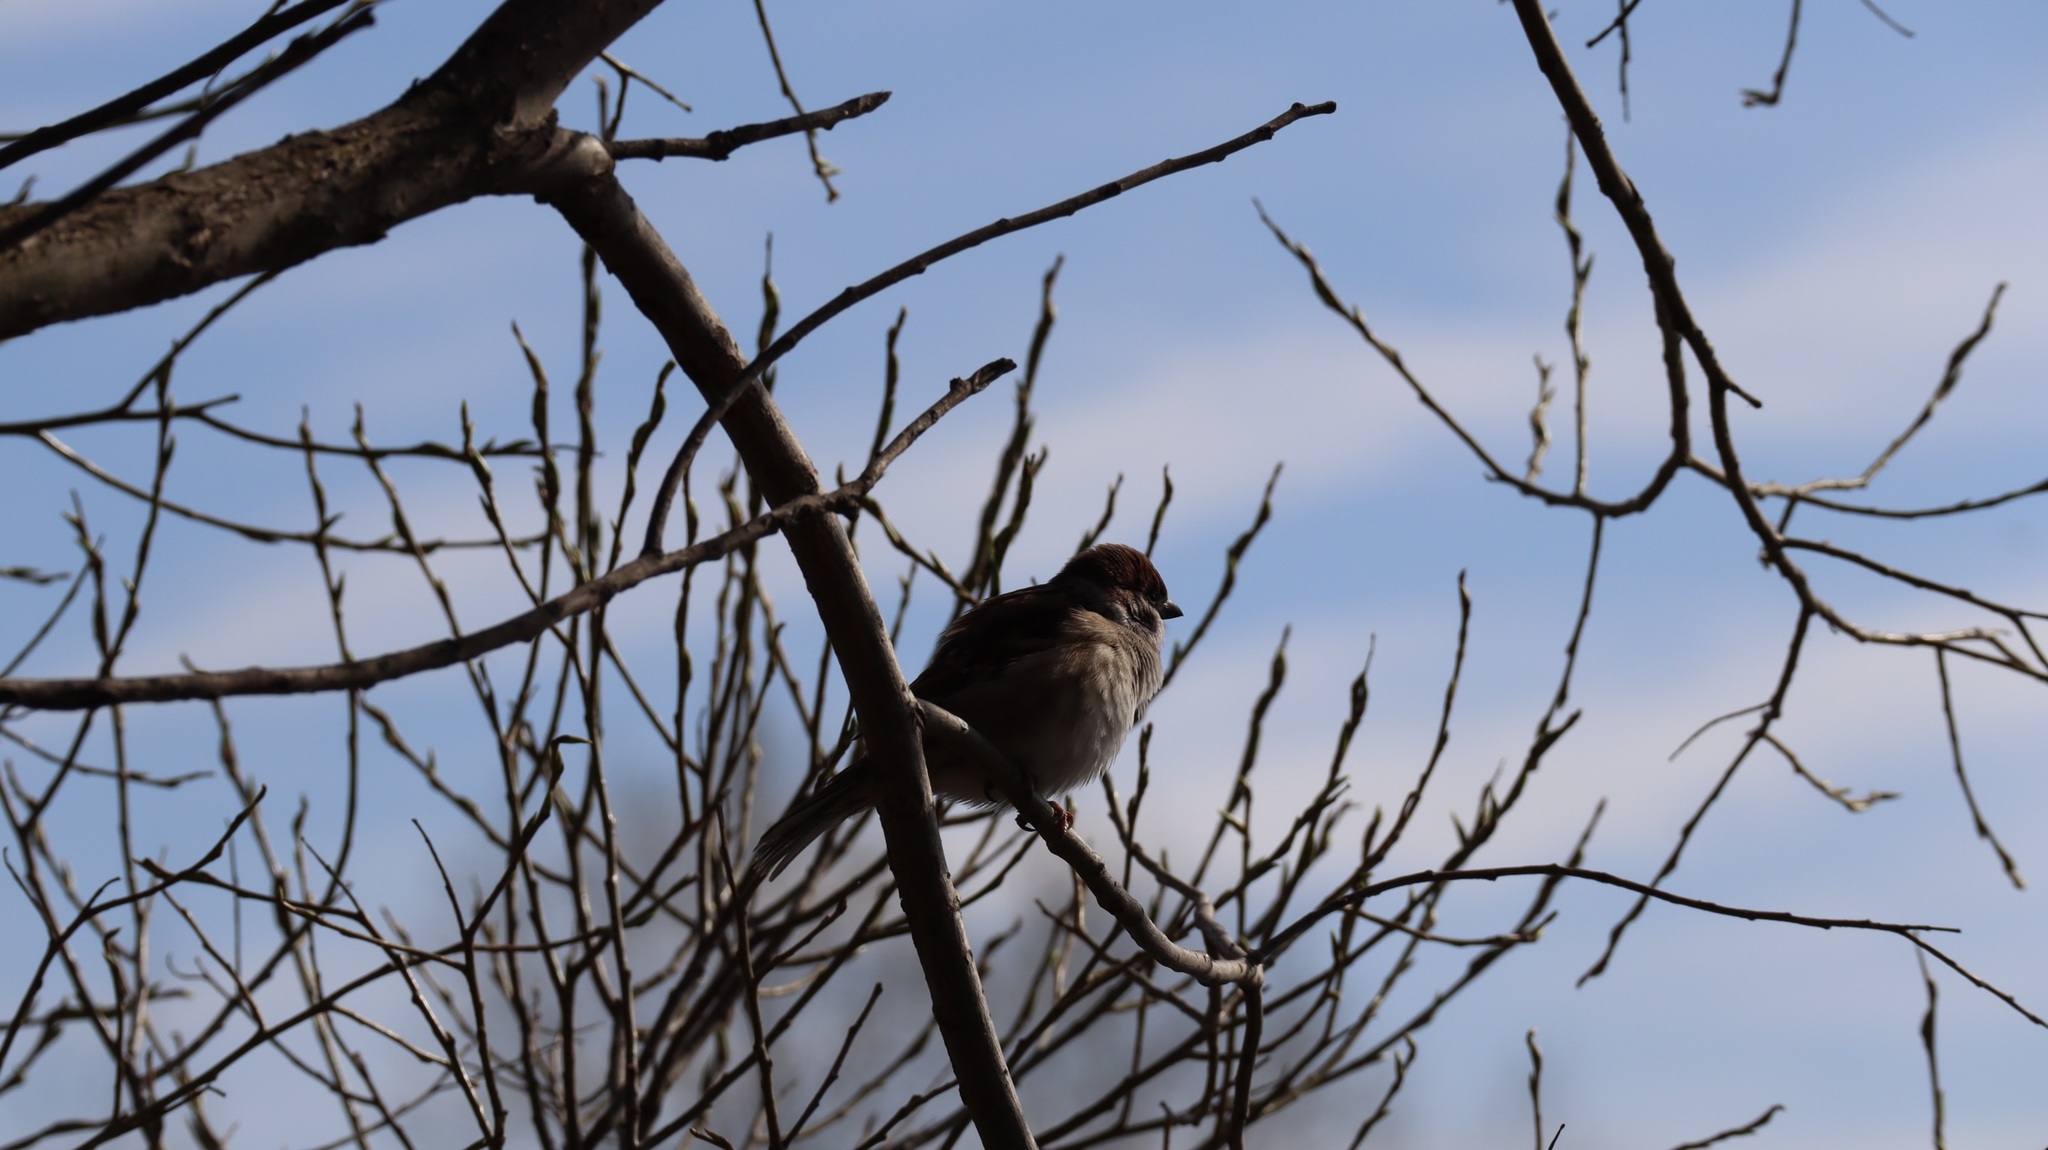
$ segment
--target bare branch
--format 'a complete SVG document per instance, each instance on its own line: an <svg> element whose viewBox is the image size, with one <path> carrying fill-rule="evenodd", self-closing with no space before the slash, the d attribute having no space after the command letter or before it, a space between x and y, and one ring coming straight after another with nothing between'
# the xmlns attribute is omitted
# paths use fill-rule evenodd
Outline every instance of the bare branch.
<svg viewBox="0 0 2048 1150"><path fill-rule="evenodd" d="M1757 89L1742 89L1742 95L1744 107L1775 106L1781 100L1785 82L1796 46L1802 11L1802 0L1791 0L1789 22L1782 56L1768 92Z"/></svg>
<svg viewBox="0 0 2048 1150"><path fill-rule="evenodd" d="M0 170L47 149L117 124L131 121L150 105L216 73L257 46L350 0L306 0L268 13L241 32L174 71L88 111L28 133L0 148Z"/></svg>
<svg viewBox="0 0 2048 1150"><path fill-rule="evenodd" d="M1767 1125L1774 1116L1786 1108L1781 1104L1774 1104L1757 1118L1744 1125L1724 1130L1703 1139L1682 1144L1673 1150L1703 1150L1707 1147L1735 1138L1753 1135Z"/></svg>
<svg viewBox="0 0 2048 1150"><path fill-rule="evenodd" d="M1975 831L1995 852L2007 877L2016 889L2023 890L2027 887L2014 859L1999 840L1986 821L1974 795L1965 768L1946 660L1946 652L1937 646L1935 654L1945 726L1958 783L1973 821Z"/></svg>
<svg viewBox="0 0 2048 1150"><path fill-rule="evenodd" d="M358 8L344 19L322 31L295 39L283 53L211 100L193 114L59 200L28 208L12 217L0 216L0 254L24 244L29 238L49 228L180 143L197 138L212 121L252 95L306 63L352 33L368 28L375 21L370 8Z"/></svg>
<svg viewBox="0 0 2048 1150"><path fill-rule="evenodd" d="M805 115L804 110L796 95L781 57L765 7L765 0L754 0L754 7L763 39L769 52L771 63L782 92L799 117ZM815 128L805 128L804 133L814 172L826 190L828 202L837 201L838 193L830 178L839 172L818 152Z"/></svg>
<svg viewBox="0 0 2048 1150"><path fill-rule="evenodd" d="M1210 148L1155 164L1090 190L1020 216L1003 218L932 247L842 292L797 322L739 371L729 391L717 394L698 424L706 433L772 365L817 328L860 302L925 271L941 261L997 238L1066 217L1143 185L1189 169L1224 160L1235 153L1271 139L1279 131L1301 119L1335 112L1334 101L1310 106L1298 103L1254 130ZM695 428L666 475L654 501L645 551L659 551L663 526L686 462L702 437Z"/></svg>
<svg viewBox="0 0 2048 1150"><path fill-rule="evenodd" d="M786 533L837 656L878 775L877 802L893 871L963 1099L986 1146L1014 1150L1035 1146L990 1017L944 861L910 693L890 646L887 628L871 596L843 528L832 516L810 516L791 522ZM599 255L666 341L677 362L711 404L728 408L721 421L768 501L778 504L820 492L816 472L765 390L745 385L765 366L766 353L750 365L679 261L609 171L609 157L606 166L550 195L550 201Z"/></svg>
<svg viewBox="0 0 2048 1150"><path fill-rule="evenodd" d="M704 138L662 138L607 141L605 145L615 160L650 159L659 161L672 156L724 161L740 148L765 140L802 132L831 129L839 123L868 113L878 108L890 98L891 92L879 91L856 97L829 108L771 121L743 125L714 132Z"/></svg>
<svg viewBox="0 0 2048 1150"><path fill-rule="evenodd" d="M552 125L553 102L569 81L659 0L593 0L564 8L550 0L506 0L439 70L378 113L332 130L306 132L213 166L107 192L42 232L33 243L0 250L0 340L66 320L118 312L194 292L222 280L295 266L329 250L377 241L399 223L482 194L530 193L555 178L556 161L574 152L577 136ZM0 229L10 229L45 206L0 207Z"/></svg>
<svg viewBox="0 0 2048 1150"><path fill-rule="evenodd" d="M1284 930L1258 951L1256 957L1276 956L1312 925L1336 911L1356 907L1380 894L1408 887L1454 881L1494 881L1505 877L1532 876L1581 879L1632 891L1644 897L1709 913L1753 921L1777 922L1823 929L1854 929L1896 934L1926 949L1917 932L1959 933L1958 928L1924 924L1891 923L1864 919L1829 918L1732 906L1670 893L1641 882L1595 870L1559 864L1527 864L1516 866L1445 871L1427 870L1372 883L1351 891L1340 892Z"/></svg>
<svg viewBox="0 0 2048 1150"><path fill-rule="evenodd" d="M887 467L946 413L1016 365L1000 359L955 382L946 395L904 429L859 477L832 492L799 497L728 531L673 552L632 561L501 623L455 637L371 658L311 667L281 668L256 667L235 671L108 679L0 679L0 703L48 709L77 709L127 702L155 702L260 694L284 694L356 689L429 670L465 662L502 647L531 640L565 620L599 608L616 595L647 580L723 557L804 517L850 512L880 480Z"/></svg>
<svg viewBox="0 0 2048 1150"><path fill-rule="evenodd" d="M1939 1072L1936 1039L1938 988L1926 965L1924 955L1915 955L1926 991L1927 1007L1919 1029L1927 1061L1932 1105L1932 1144L1935 1150L1946 1150L1945 1133L1946 1106Z"/></svg>

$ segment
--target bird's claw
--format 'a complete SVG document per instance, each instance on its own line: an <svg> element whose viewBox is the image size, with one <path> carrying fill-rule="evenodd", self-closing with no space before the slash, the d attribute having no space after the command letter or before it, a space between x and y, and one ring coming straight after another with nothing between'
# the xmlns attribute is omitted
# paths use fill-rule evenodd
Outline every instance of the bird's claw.
<svg viewBox="0 0 2048 1150"><path fill-rule="evenodd" d="M1071 830L1074 820L1073 815L1062 807L1057 801L1047 800L1047 804L1051 810L1054 821L1060 831L1064 833ZM1016 815L1016 823L1021 829L1030 830L1036 829L1023 812L1019 810Z"/></svg>

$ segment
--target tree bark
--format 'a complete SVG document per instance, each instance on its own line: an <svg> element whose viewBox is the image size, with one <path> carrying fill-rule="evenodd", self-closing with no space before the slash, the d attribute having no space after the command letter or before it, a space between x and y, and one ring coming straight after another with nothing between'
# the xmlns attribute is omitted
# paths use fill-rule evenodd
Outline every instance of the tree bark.
<svg viewBox="0 0 2048 1150"><path fill-rule="evenodd" d="M118 313L196 292L223 280L291 267L331 250L375 242L402 222L479 195L529 192L575 137L556 128L552 104L569 82L660 0L506 0L439 70L384 109L336 129L303 133L214 165L111 191L0 255L0 340L59 322ZM0 209L0 228L38 211L42 203Z"/></svg>

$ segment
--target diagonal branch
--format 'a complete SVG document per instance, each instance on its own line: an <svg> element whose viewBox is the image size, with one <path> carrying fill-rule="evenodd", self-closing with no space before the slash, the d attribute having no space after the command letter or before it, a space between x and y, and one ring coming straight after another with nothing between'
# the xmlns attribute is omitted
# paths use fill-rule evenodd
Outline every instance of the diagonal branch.
<svg viewBox="0 0 2048 1150"><path fill-rule="evenodd" d="M1729 374L1690 309L1677 280L1673 258L1665 248L1639 192L1621 168L1599 120L1573 74L1541 5L1534 0L1513 0L1527 40L1598 179L1600 189L1612 203L1639 252L1665 327L1682 339L1707 378L1708 414L1719 468L1693 457L1685 465L1721 484L1733 498L1746 525L1759 540L1765 563L1783 577L1806 610L1859 642L1911 646L1938 646L1984 659L2035 678L2048 677L2035 650L2033 664L1993 633L1980 628L1950 633L1888 633L1861 626L1848 619L1816 592L1807 573L1788 553L1794 547L1817 549L1821 545L1789 538L1763 514L1756 488L1744 477L1728 409L1731 395L1760 406ZM1951 362L1957 371L1971 344L1968 340ZM1990 650L1973 651L1962 643L1978 642ZM2031 650L2033 641L2021 625L2022 635Z"/></svg>
<svg viewBox="0 0 2048 1150"><path fill-rule="evenodd" d="M1049 803L1030 788L1019 771L974 728L936 705L919 700L926 736L955 754L970 755L1003 796L1037 832L1052 853L1073 868L1103 908L1113 915L1140 948L1166 968L1209 986L1249 982L1259 976L1260 964L1245 954L1218 922L1206 896L1190 885L1180 884L1181 892L1197 904L1196 919L1211 952L1189 950L1172 941L1151 919L1143 904L1115 881L1105 860L1071 829L1065 828Z"/></svg>
<svg viewBox="0 0 2048 1150"><path fill-rule="evenodd" d="M1071 215L1140 186L1189 169L1221 161L1242 150L1271 139L1280 130L1301 119L1335 112L1334 101L1308 106L1298 103L1254 130L1199 152L1165 160L1077 195L1017 217L1005 217L936 245L860 283L850 286L792 326L737 373L729 390L711 395L712 403L667 473L653 503L644 551L659 552L666 516L681 483L683 462L715 421L762 377L763 372L819 327L860 302L925 271L937 263L992 240Z"/></svg>
<svg viewBox="0 0 2048 1150"><path fill-rule="evenodd" d="M1203 933L1209 953L1182 948L1159 930L1144 907L1113 878L1105 861L1069 828L1062 826L1045 800L1035 794L1011 764L968 725L938 707L919 702L928 734L945 742L952 753L970 755L1056 856L1067 862L1140 949L1166 967L1212 987L1229 982L1255 983L1264 967L1286 951L1306 933L1332 914L1357 912L1373 897L1401 889L1463 881L1489 881L1517 877L1543 877L1553 882L1570 878L1631 891L1645 902L1654 900L1714 915L1827 930L1842 929L1898 935L2038 1026L2048 1027L2048 1020L2027 1008L2015 996L1970 971L1921 936L1926 933L1958 933L1958 927L1817 916L1736 906L1673 893L1650 884L1570 863L1420 871L1337 890L1255 950L1245 951L1217 922L1205 894L1145 859L1153 876L1193 903L1195 924Z"/></svg>
<svg viewBox="0 0 2048 1150"><path fill-rule="evenodd" d="M895 659L886 623L876 606L843 526L836 517L819 515L792 521L784 530L841 668L869 753L878 767L876 804L908 925L961 1095L984 1145L999 1150L1028 1150L1035 1146L990 1014L945 863L910 690ZM738 393L722 423L762 495L777 504L819 492L816 470L766 391L743 386L748 366L732 336L678 259L614 177L610 157L592 140L582 157L591 165L585 178L554 187L547 198L619 280L709 403Z"/></svg>
<svg viewBox="0 0 2048 1150"><path fill-rule="evenodd" d="M1633 495L1617 502L1588 496L1580 482L1570 491L1553 490L1536 482L1533 470L1519 477L1507 468L1438 399L1406 363L1398 350L1373 330L1359 305L1344 302L1307 246L1293 238L1254 201L1260 216L1279 243L1302 265L1320 302L1341 318L1403 379L1420 402L1468 448L1487 471L1487 478L1551 506L1579 507L1600 516L1617 518L1646 511L1660 496L1690 455L1689 400L1685 375L1678 353L1678 339L1660 302L1656 313L1664 335L1671 447L1643 487Z"/></svg>
<svg viewBox="0 0 2048 1150"><path fill-rule="evenodd" d="M561 622L600 607L616 595L647 580L716 559L778 531L802 517L855 511L892 462L944 415L1016 365L1001 358L952 384L946 395L904 429L859 476L831 492L795 498L731 530L676 551L635 560L490 628L376 657L317 666L284 668L256 667L227 672L98 679L0 679L0 703L48 709L76 709L125 703L220 698L237 695L305 693L353 690L474 659L493 650L534 639Z"/></svg>

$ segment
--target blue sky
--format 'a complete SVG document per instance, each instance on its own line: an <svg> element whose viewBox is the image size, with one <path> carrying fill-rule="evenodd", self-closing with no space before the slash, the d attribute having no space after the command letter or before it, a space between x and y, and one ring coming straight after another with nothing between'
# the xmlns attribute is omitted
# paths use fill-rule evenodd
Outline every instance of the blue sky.
<svg viewBox="0 0 2048 1150"><path fill-rule="evenodd" d="M1315 298L1251 208L1256 195L1447 404L1503 459L1523 459L1535 353L1564 364L1568 263L1551 213L1565 130L1510 10L1491 2L1345 4L770 5L784 59L807 107L890 88L889 105L820 139L844 196L829 205L793 140L752 147L728 162L629 166L627 184L737 332L754 330L765 236L789 315L947 236L1245 131L1296 101L1340 104L1251 151L958 258L840 318L785 361L777 394L820 463L859 457L871 431L885 328L901 306L906 407L995 355L1022 356L1044 268L1065 255L1036 431L1053 453L1012 573L1050 575L1120 472L1127 480L1115 536L1139 536L1165 464L1178 491L1159 561L1180 602L1204 604L1273 464L1285 461L1273 518L1210 645L1157 707L1158 743L1196 822L1222 801L1248 706L1284 626L1293 676L1267 727L1268 812L1319 776L1351 676L1375 643L1373 706L1352 761L1360 797L1393 804L1426 753L1455 632L1458 572L1475 596L1472 652L1449 757L1408 862L1425 864L1496 764L1517 759L1552 689L1584 562L1586 523L1483 482L1475 462ZM1872 493L1888 505L1926 505L2039 480L2048 405L2048 75L2040 67L2048 10L1896 0L1906 40L1849 0L1809 3L1782 105L1742 108L1740 88L1767 86L1783 41L1784 4L1663 4L1635 17L1630 118L1621 116L1614 41L1584 49L1609 7L1563 5L1559 30L1723 360L1765 407L1736 417L1751 476L1791 482L1858 471L1916 412L1999 281L2012 286L1959 391ZM1762 1137L1798 1147L1923 1145L1928 1120L1915 965L1896 942L1650 911L1606 977L1573 989L1625 902L1612 892L1571 889L1546 943L1514 958L1430 1030L1391 1145L1495 1145L1526 1137L1523 1031L1538 1028L1547 1053L1545 1110L1572 1148L1679 1144L1787 1104ZM564 381L576 361L575 243L556 217L528 201L465 204L290 273L189 354L175 383L181 399L239 392L238 420L289 435L303 406L320 433L341 439L359 401L377 439L449 438L465 398L485 435L523 435L528 393L511 321ZM1742 905L1964 926L1950 952L2039 1011L2048 1001L2039 892L2014 893L1972 831L1952 778L1930 657L1817 636L1782 730L1819 775L1906 798L1852 817L1764 758L1747 765L1669 886ZM1589 865L1647 877L1736 744L1733 724L1665 762L1699 723L1766 695L1795 610L1725 498L1683 476L1653 514L1613 525L1574 697L1586 711L1485 863L1554 860L1602 796L1610 805ZM330 658L312 565L176 525L167 531L128 670ZM204 48L251 16L248 4L6 0L0 9L0 119L17 129L61 117ZM1575 214L1597 259L1587 302L1593 491L1633 491L1662 451L1663 391L1639 261L1585 178ZM202 160L373 110L440 61L489 6L392 0L377 25L217 125ZM626 135L688 135L785 114L748 4L666 5L616 49L695 107L689 115L635 92ZM1945 976L1941 1043L1952 1145L2037 1146L2048 1136L2039 1090L2048 1034ZM87 406L124 389L219 292L0 345L0 419ZM2029 878L2048 878L2041 689L1958 665L1958 712L1979 798ZM2026 502L1962 524L1829 523L1825 535L1992 595L2041 604L2048 513ZM957 556L1009 411L1000 387L947 420L877 493L907 530ZM135 509L25 442L0 453L11 564L66 569L65 490L119 540ZM310 521L302 480L275 460L207 451L187 432L172 496L272 524ZM599 419L617 437L641 418L663 351L612 292ZM396 564L351 567L358 651L407 643L433 615L417 576ZM1946 606L1816 563L1823 591L1869 625L1903 629L1977 622ZM235 708L283 792L297 791L295 732L332 708L278 701ZM476 520L467 477L425 469L404 477L419 515L453 525ZM518 588L486 563L455 565L472 625L513 609ZM148 474L142 438L81 435L77 444L136 480ZM44 194L97 169L126 138L42 164ZM4 585L0 638L24 633L49 593ZM163 712L135 720L203 758L208 723ZM360 532L384 529L367 485L333 478ZM29 670L75 674L90 651L81 631ZM425 726L460 684L450 675L413 698ZM563 98L564 118L587 125L595 99L586 80ZM936 621L920 615L904 648L914 669ZM1550 474L1569 469L1562 399ZM1503 914L1525 891L1470 897ZM784 565L779 600L798 603L802 584ZM394 861L384 901L403 902L403 866ZM879 587L900 573L885 555L869 571ZM664 607L648 598L651 651Z"/></svg>

